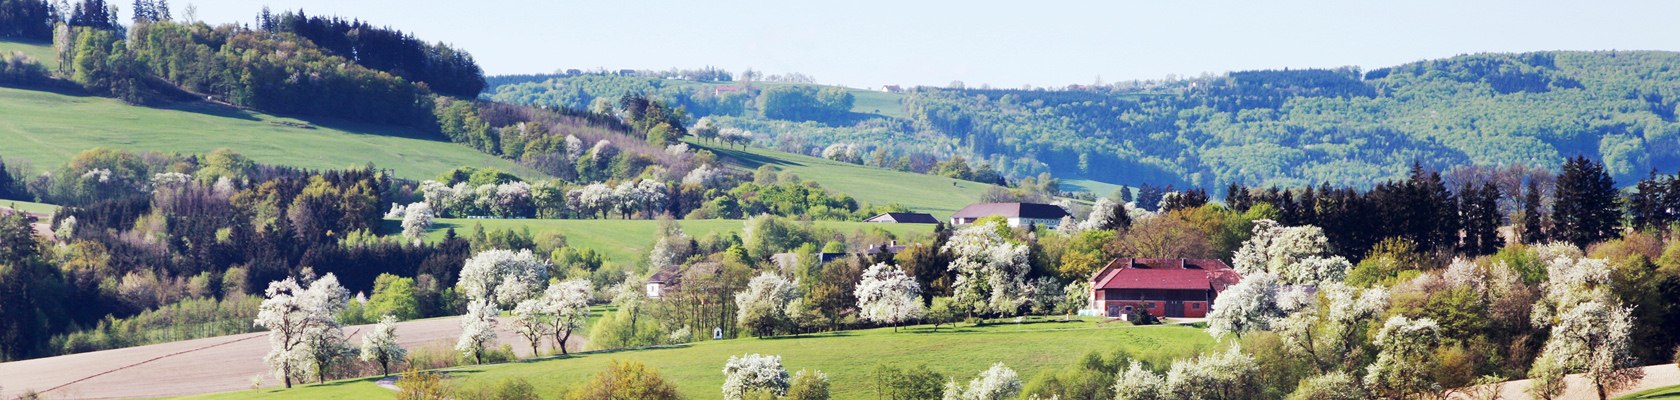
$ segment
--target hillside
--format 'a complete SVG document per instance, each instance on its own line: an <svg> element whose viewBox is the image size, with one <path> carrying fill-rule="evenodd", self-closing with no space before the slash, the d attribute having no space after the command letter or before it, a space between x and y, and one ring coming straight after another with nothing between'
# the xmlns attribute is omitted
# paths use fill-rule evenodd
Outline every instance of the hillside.
<svg viewBox="0 0 1680 400"><path fill-rule="evenodd" d="M729 356L753 353L780 355L789 373L802 369L820 370L828 374L834 399L874 399L873 369L880 364L906 368L923 364L950 378L965 382L993 363L1002 362L1017 371L1024 381L1045 370L1071 365L1088 352L1112 353L1117 348L1156 362L1212 348L1213 340L1200 329L1180 326L1135 327L1125 324L1065 323L1000 324L983 327L946 328L932 334L925 325L895 334L891 328L766 339L742 339L700 342L673 348L580 354L567 358L494 365L461 367L453 376L466 385L485 385L511 378L525 378L545 397L586 380L605 367L609 360L631 360L656 368L686 397L697 399L717 398L724 376L719 372ZM371 378L297 388L288 391L270 390L232 392L197 398L282 399L337 398L395 395L377 388Z"/></svg>
<svg viewBox="0 0 1680 400"><path fill-rule="evenodd" d="M657 220L604 220L598 219L574 220L516 219L437 219L428 235L431 240L441 239L445 231L452 228L462 235L470 233L475 224L482 224L488 231L529 229L534 236L547 232L558 232L566 236L568 246L592 249L603 254L608 260L621 265L633 265L645 257L657 239ZM859 222L815 221L815 225L845 233L881 229L901 238L907 238L932 232L933 225L917 224L880 224ZM744 226L744 220L681 220L677 221L689 236L697 238L714 233L740 233Z"/></svg>
<svg viewBox="0 0 1680 400"><path fill-rule="evenodd" d="M690 145L712 151L731 164L750 171L767 164L782 171L789 171L803 178L817 181L827 190L852 196L860 201L875 205L899 204L917 212L927 212L943 219L965 206L978 201L983 193L990 185L970 181L870 167L756 147L728 147L690 141Z"/></svg>
<svg viewBox="0 0 1680 400"><path fill-rule="evenodd" d="M854 92L852 113L832 113L806 122L761 118L751 89L715 90L732 84L702 84L671 79L585 76L499 86L490 97L525 104L571 104L623 92L648 92L671 98L697 116L712 116L723 126L752 130L757 143L767 147L821 149L833 143L850 143L898 155L964 156L981 159L1015 179L1049 171L1060 178L1132 185L1147 183L1213 188L1229 184L1300 186L1317 182L1365 187L1382 180L1402 177L1413 160L1442 171L1455 166L1524 164L1556 170L1564 158L1579 154L1604 161L1615 178L1624 185L1652 170L1673 172L1680 160L1680 125L1675 116L1680 96L1680 53L1652 51L1604 51L1475 54L1362 71L1357 68L1245 71L1191 80L1132 82L1051 90L916 88L904 94ZM899 112L873 112L881 100L869 96L896 96Z"/></svg>
<svg viewBox="0 0 1680 400"><path fill-rule="evenodd" d="M206 153L217 148L231 148L259 162L319 169L359 166L371 162L381 168L393 169L403 178L426 179L463 165L490 166L531 178L543 176L533 169L407 128L314 119L307 121L240 110L201 102L177 104L162 108L132 106L115 99L0 87L0 121L0 156L10 162L23 159L42 169L63 165L70 157L91 147L107 147L165 152ZM51 54L50 48L39 45L0 41L0 51L20 50L36 54ZM312 129L285 125L307 123Z"/></svg>

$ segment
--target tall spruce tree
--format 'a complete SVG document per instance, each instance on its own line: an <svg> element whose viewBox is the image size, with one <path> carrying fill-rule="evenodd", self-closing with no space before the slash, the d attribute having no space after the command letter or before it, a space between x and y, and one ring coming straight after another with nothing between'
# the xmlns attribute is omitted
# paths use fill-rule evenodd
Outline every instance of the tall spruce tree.
<svg viewBox="0 0 1680 400"><path fill-rule="evenodd" d="M1530 177L1527 182L1523 200L1523 227L1521 241L1528 244L1543 242L1546 238L1543 224L1541 208L1543 199L1537 179Z"/></svg>
<svg viewBox="0 0 1680 400"><path fill-rule="evenodd" d="M1608 175L1602 163L1578 155L1565 163L1556 183L1556 191L1552 217L1555 239L1567 241L1583 248L1592 243L1619 236L1617 229L1621 216L1618 206L1618 198L1613 179Z"/></svg>

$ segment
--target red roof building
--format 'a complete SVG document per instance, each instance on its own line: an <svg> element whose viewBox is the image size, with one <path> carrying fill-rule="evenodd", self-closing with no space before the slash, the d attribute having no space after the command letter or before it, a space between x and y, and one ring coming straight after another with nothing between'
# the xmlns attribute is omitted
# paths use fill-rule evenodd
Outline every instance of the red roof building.
<svg viewBox="0 0 1680 400"><path fill-rule="evenodd" d="M1121 258L1113 261L1092 277L1092 306L1105 317L1124 318L1140 309L1158 317L1201 318L1206 316L1218 294L1240 280L1240 276L1222 261L1203 259L1173 259Z"/></svg>

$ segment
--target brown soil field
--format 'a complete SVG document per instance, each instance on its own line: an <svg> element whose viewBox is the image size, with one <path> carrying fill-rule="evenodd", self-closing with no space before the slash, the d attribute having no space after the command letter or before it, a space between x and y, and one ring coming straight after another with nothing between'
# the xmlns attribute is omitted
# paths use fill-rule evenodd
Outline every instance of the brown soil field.
<svg viewBox="0 0 1680 400"><path fill-rule="evenodd" d="M260 377L264 388L283 384L269 373L262 359L270 348L266 332L259 332L13 362L0 363L0 398L13 398L28 390L40 392L44 398L96 399L176 396L250 389L254 379ZM460 332L459 317L400 322L397 332L400 343L411 352L421 348L452 349ZM519 357L530 357L530 348L504 324L498 327L499 343L512 345ZM359 346L361 333L372 325L346 326L352 346ZM567 346L573 350L582 349L584 339L574 334Z"/></svg>

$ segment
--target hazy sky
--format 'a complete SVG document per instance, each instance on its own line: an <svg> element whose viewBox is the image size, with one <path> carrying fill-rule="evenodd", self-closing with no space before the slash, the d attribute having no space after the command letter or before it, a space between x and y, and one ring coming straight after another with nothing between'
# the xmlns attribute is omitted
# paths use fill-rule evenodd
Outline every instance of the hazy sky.
<svg viewBox="0 0 1680 400"><path fill-rule="evenodd" d="M1680 49L1680 1L1364 1L989 1L937 2L910 0L792 1L664 1L606 0L587 2L535 0L175 0L177 15L187 3L197 4L199 19L212 23L252 21L264 3L276 10L301 8L311 15L334 14L362 19L416 33L422 40L450 42L471 52L488 74L551 72L563 68L658 69L716 66L737 72L748 67L769 73L802 72L823 82L867 88L884 84L941 85L957 80L1000 87L1041 86L1138 79L1249 69L1360 66L1370 68L1467 53L1545 50Z"/></svg>

